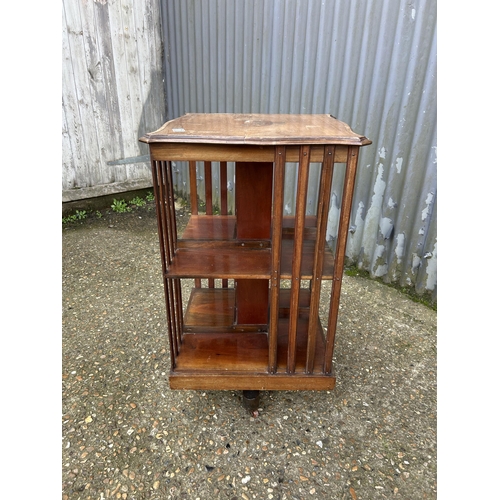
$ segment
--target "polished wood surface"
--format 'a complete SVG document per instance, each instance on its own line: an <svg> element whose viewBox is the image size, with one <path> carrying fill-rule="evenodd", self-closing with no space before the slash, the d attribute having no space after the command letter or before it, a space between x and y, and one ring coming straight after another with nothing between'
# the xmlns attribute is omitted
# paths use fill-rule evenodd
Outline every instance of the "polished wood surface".
<svg viewBox="0 0 500 500"><path fill-rule="evenodd" d="M236 216L230 216L226 215L214 216L192 215L189 220L187 225L182 234L180 239L185 240L193 240L197 241L202 240L210 241L215 240L232 240L236 239Z"/></svg>
<svg viewBox="0 0 500 500"><path fill-rule="evenodd" d="M178 278L229 278L271 279L271 252L269 248L253 247L249 242L243 249L240 242L236 242L232 245L222 243L218 245L214 242L202 243L197 241L191 246L189 242L180 240L178 249L167 272L168 276ZM300 265L300 279L312 279L315 250L315 241L303 240ZM280 279L292 279L293 274L292 267L294 252L294 240L283 239L282 244L281 258ZM334 259L330 250L325 248L321 278L327 280L333 278Z"/></svg>
<svg viewBox="0 0 500 500"><path fill-rule="evenodd" d="M268 373L268 337L266 333L256 332L228 332L224 333L204 332L200 333L186 333L177 359L176 371L197 371L202 369L223 370L228 372L251 371L262 373ZM305 373L307 354L307 339L308 317L301 317L298 322L296 348L296 373ZM278 335L278 358L277 373L286 373L288 361L288 340L289 318L281 318L279 322ZM321 373L325 346L323 332L319 324L318 337L318 342L316 342L314 372Z"/></svg>
<svg viewBox="0 0 500 500"><path fill-rule="evenodd" d="M269 249L233 248L202 248L198 249L179 248L168 269L167 276L178 278L215 278L228 279L235 278L270 279L270 271L271 254Z"/></svg>
<svg viewBox="0 0 500 500"><path fill-rule="evenodd" d="M236 279L235 284L236 302L237 306L236 313L236 322L238 325L259 324L268 324L269 290L269 279Z"/></svg>
<svg viewBox="0 0 500 500"><path fill-rule="evenodd" d="M277 115L189 114L166 123L158 130L141 138L150 148L157 210L172 370L169 378L171 389L316 390L333 389L335 382L332 363L343 267L359 148L371 142L329 115ZM176 234L172 161L188 161L191 216L181 238ZM334 163L346 163L341 211L335 251L325 243ZM289 162L299 163L294 215L284 215L284 181ZM316 215L306 215L309 172L312 163L318 164L320 178ZM327 325L322 325L318 314L323 280L332 282ZM228 215L227 164L235 161L235 215ZM181 283L182 279L194 279L195 286L183 308ZM205 193L197 193L197 177L204 175ZM214 206L215 190L219 191L220 207ZM217 170L220 184L215 183Z"/></svg>
<svg viewBox="0 0 500 500"><path fill-rule="evenodd" d="M269 391L273 390L292 391L318 391L331 390L335 388L336 379L333 375L311 374L313 375L278 373L274 374L247 372L237 372L202 370L198 371L174 371L170 373L169 379L170 389L175 390L263 390Z"/></svg>
<svg viewBox="0 0 500 500"><path fill-rule="evenodd" d="M235 201L235 208L237 220L236 233L238 239L270 239L271 235L272 198L273 184L273 163L257 163L237 162L235 165L235 182L236 186Z"/></svg>
<svg viewBox="0 0 500 500"><path fill-rule="evenodd" d="M281 248L282 240L283 213L284 199L285 163L286 149L283 145L275 148L275 155L273 169L273 179L274 183L273 190L272 236L272 245L270 291L269 330L268 338L269 342L268 355L269 353L268 365L269 373L275 374L277 366L277 344L278 330L280 290Z"/></svg>
<svg viewBox="0 0 500 500"><path fill-rule="evenodd" d="M251 332L237 333L219 333L188 333L184 335L182 347L177 358L176 371L191 371L195 372L209 370L231 372L254 372L267 373L267 355L268 349L266 333Z"/></svg>
<svg viewBox="0 0 500 500"><path fill-rule="evenodd" d="M184 319L184 329L188 332L192 332L201 328L205 331L232 331L235 320L235 296L234 289L226 288L194 288L191 292Z"/></svg>
<svg viewBox="0 0 500 500"><path fill-rule="evenodd" d="M159 143L150 143L150 154L152 160L160 160L168 158L172 161L206 161L206 160L218 162L267 162L274 161L275 153L275 146L258 146L223 144L190 144L188 148L184 143ZM285 162L299 162L299 146L286 146ZM324 162L324 150L323 146L311 145L311 162ZM336 148L334 161L338 163L345 163L347 159L347 151L348 147L340 145Z"/></svg>
<svg viewBox="0 0 500 500"><path fill-rule="evenodd" d="M161 142L209 143L256 145L333 144L340 144L361 146L372 143L367 138L353 132L348 125L327 114L316 114L312 115L304 114L245 114L223 113L189 113L166 123L159 129L142 137L140 141L148 143Z"/></svg>
<svg viewBox="0 0 500 500"><path fill-rule="evenodd" d="M271 232L272 199L273 185L273 163L256 163L236 162L235 167L235 207L237 223L236 228L236 236L238 240L270 240ZM236 323L244 325L251 324L268 324L269 279L235 279L236 307Z"/></svg>

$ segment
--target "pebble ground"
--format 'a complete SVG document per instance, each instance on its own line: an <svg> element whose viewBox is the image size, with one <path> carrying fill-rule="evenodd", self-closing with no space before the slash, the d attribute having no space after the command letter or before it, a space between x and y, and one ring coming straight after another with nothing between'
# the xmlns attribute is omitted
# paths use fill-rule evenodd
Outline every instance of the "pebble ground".
<svg viewBox="0 0 500 500"><path fill-rule="evenodd" d="M241 391L170 391L168 381L170 365L156 219L152 204L125 214L105 213L101 219L93 218L63 226L62 295L62 500L141 499L271 499L278 500L326 499L353 500L398 499L413 500L436 499L436 312L381 283L359 277L344 276L334 361L337 383L333 392L261 391L259 417L252 417L243 406ZM188 216L179 210L178 218L180 227Z"/></svg>

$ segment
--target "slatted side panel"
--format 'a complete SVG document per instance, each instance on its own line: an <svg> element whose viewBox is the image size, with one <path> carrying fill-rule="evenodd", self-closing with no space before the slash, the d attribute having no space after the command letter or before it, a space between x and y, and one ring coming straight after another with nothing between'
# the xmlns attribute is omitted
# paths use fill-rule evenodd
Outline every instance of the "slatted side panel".
<svg viewBox="0 0 500 500"><path fill-rule="evenodd" d="M162 5L166 57L165 81L169 119L190 112L330 113L373 141L373 145L361 149L346 254L349 261L387 281L416 286L418 292L437 292L436 270L437 254L436 231L436 0L376 2L372 0L313 2L291 0L227 2L223 0L172 0ZM345 168L337 168L334 173L327 232L330 244L335 247ZM285 214L295 214L296 170L285 179ZM188 196L187 165L177 164L174 179L177 190ZM317 204L318 178L309 182L307 211L314 211ZM235 179L229 165L228 186Z"/></svg>

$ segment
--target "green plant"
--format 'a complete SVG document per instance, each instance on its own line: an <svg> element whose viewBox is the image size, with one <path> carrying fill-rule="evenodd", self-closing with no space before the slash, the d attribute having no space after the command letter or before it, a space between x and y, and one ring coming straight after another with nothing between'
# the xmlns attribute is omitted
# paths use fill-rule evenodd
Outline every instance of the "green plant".
<svg viewBox="0 0 500 500"><path fill-rule="evenodd" d="M146 196L146 201L148 201L149 202L154 201L154 195L152 191L149 191Z"/></svg>
<svg viewBox="0 0 500 500"><path fill-rule="evenodd" d="M71 222L73 222L77 220L77 216L75 215L69 215L67 216L62 218L62 223L65 224Z"/></svg>
<svg viewBox="0 0 500 500"><path fill-rule="evenodd" d="M386 283L380 278L372 278L368 271L360 269L355 265L350 265L345 268L344 271L346 275L354 277L360 277L373 280L395 289L409 297L413 301L422 304L432 309L437 311L437 302L432 299L430 292L420 295L416 293L414 287L407 287L392 283Z"/></svg>
<svg viewBox="0 0 500 500"><path fill-rule="evenodd" d="M100 211L96 211L95 214L98 219L102 218L102 215Z"/></svg>
<svg viewBox="0 0 500 500"><path fill-rule="evenodd" d="M86 218L88 213L84 210L80 211L81 210L76 210L75 214L69 215L65 217L62 218L62 223L65 224L70 222L74 222L78 220L82 220Z"/></svg>
<svg viewBox="0 0 500 500"><path fill-rule="evenodd" d="M111 206L112 210L118 213L130 212L131 208L127 206L127 203L123 200L119 200L113 199L113 202Z"/></svg>
<svg viewBox="0 0 500 500"><path fill-rule="evenodd" d="M146 205L146 201L141 198L137 196L130 201L130 203L138 207L141 207Z"/></svg>

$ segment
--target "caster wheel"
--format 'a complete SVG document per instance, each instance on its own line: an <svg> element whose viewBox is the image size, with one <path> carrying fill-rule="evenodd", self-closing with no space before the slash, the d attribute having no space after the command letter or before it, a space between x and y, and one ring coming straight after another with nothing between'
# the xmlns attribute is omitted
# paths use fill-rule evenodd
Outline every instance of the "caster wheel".
<svg viewBox="0 0 500 500"><path fill-rule="evenodd" d="M259 395L259 391L251 390L243 390L243 405L254 417L258 416L258 409L260 400Z"/></svg>

